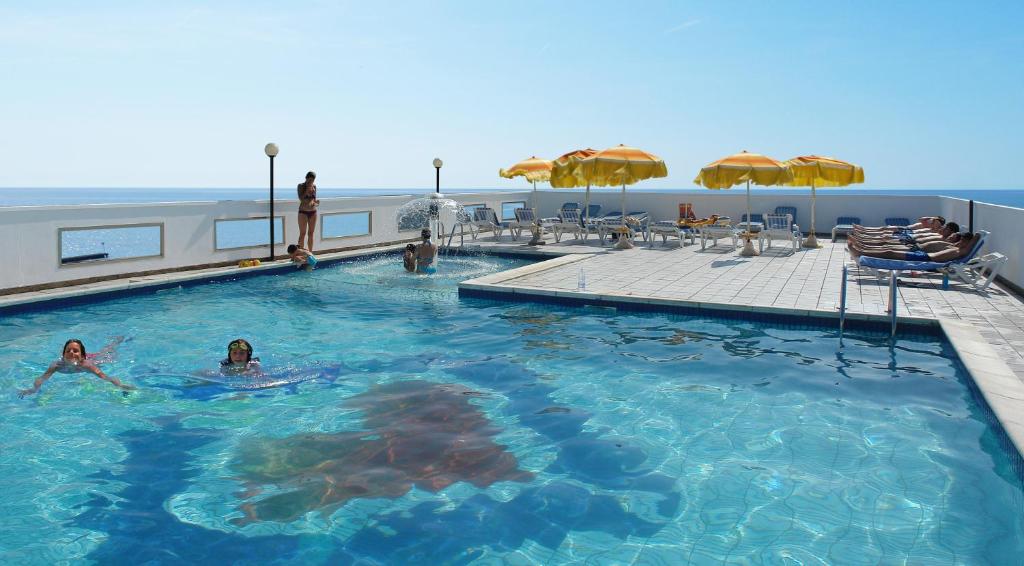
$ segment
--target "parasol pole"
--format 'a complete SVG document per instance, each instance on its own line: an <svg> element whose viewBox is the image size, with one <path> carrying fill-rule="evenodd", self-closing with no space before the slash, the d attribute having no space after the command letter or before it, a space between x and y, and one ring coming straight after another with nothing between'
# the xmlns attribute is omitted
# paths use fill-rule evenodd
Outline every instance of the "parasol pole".
<svg viewBox="0 0 1024 566"><path fill-rule="evenodd" d="M589 224L590 219L589 216L590 192L590 183L589 180L586 187L585 198L585 203L584 220L585 224Z"/></svg>
<svg viewBox="0 0 1024 566"><path fill-rule="evenodd" d="M751 229L752 220L750 198L750 181L748 177L747 181L746 192L747 219L746 222L746 232L744 236L745 243L743 248L740 253L740 256L749 257L758 255L758 253L754 250L751 239L752 234Z"/></svg>
<svg viewBox="0 0 1024 566"><path fill-rule="evenodd" d="M816 248L820 247L816 239L815 213L816 203L816 178L812 178L812 182L811 187L812 191L811 214L811 227L809 236L804 241L803 247L808 248Z"/></svg>
<svg viewBox="0 0 1024 566"><path fill-rule="evenodd" d="M621 199L622 218L623 226L625 223L626 214L625 199L625 182L622 186Z"/></svg>

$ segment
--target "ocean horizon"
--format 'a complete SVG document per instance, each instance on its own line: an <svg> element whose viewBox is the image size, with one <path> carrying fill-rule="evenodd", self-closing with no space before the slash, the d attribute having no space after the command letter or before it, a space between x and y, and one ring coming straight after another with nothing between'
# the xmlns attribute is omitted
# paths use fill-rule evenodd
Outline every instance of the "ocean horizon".
<svg viewBox="0 0 1024 566"><path fill-rule="evenodd" d="M0 207L59 205L114 204L237 200L259 200L269 198L269 188L142 188L128 187L106 188L13 188L0 188ZM932 194L1024 209L1024 189L930 189L924 188L894 189L827 188L818 190L818 194L877 195L911 195ZM319 188L320 198L379 196L418 196L435 191L431 188L396 188L378 189L356 188ZM443 188L441 192L449 194L526 191L530 188L482 188ZM758 187L750 189L755 194L807 195L810 190L802 188L783 188ZM658 188L646 189L641 186L635 190L658 193L703 194L708 189L694 188ZM290 187L275 188L275 200L292 200L294 190ZM619 192L620 188L592 188L595 193ZM583 192L583 189L557 189L569 192ZM730 190L742 192L741 186Z"/></svg>

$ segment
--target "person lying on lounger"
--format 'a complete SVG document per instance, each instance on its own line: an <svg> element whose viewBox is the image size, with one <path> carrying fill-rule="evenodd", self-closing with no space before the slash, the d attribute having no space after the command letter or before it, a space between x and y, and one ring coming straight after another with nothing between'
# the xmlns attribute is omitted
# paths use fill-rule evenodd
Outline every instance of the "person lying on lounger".
<svg viewBox="0 0 1024 566"><path fill-rule="evenodd" d="M959 234L960 226L954 222L949 222L936 233L930 231L920 234L896 235L879 235L851 234L848 239L848 245L854 242L862 246L886 246L912 249L916 246L922 247L926 244L931 244L934 249L925 249L925 251L936 251L947 246L940 244L954 244L959 241L961 235Z"/></svg>
<svg viewBox="0 0 1024 566"><path fill-rule="evenodd" d="M718 221L719 215L712 215L709 217L699 219L695 218L678 219L677 226L681 228L701 227L702 226L713 225Z"/></svg>
<svg viewBox="0 0 1024 566"><path fill-rule="evenodd" d="M945 223L945 218L941 216L927 216L919 218L917 223L906 226L890 226L868 227L857 224L852 225L854 233L885 234L892 234L898 232L912 232L925 230L938 231Z"/></svg>
<svg viewBox="0 0 1024 566"><path fill-rule="evenodd" d="M887 249L882 250L863 248L855 244L850 246L851 255L856 258L862 255L884 259L893 259L907 261L930 262L949 262L967 256L971 251L978 234L964 234L958 243L952 247L929 253L922 250L912 251L891 250Z"/></svg>

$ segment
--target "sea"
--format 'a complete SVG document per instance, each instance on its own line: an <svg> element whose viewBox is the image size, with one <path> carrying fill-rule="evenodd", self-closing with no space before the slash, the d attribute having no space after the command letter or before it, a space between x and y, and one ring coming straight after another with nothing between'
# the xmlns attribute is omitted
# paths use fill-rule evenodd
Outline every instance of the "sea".
<svg viewBox="0 0 1024 566"><path fill-rule="evenodd" d="M179 202L268 199L268 188L126 188L0 188L0 207L23 206L134 203ZM938 195L1020 208L1024 208L1024 189L904 189L896 188L874 189L843 188L839 189L819 189L819 194L872 195ZM321 188L317 189L321 198L402 195L420 196L433 191L429 188L402 188L380 189L348 188ZM472 188L442 189L445 194L508 192L517 189L492 188ZM808 189L751 188L754 194L782 194L807 195ZM642 189L647 192L687 194L705 194L707 190L695 188L679 189ZM284 199L294 198L293 191L283 187L274 197ZM619 188L600 188L592 192L617 192Z"/></svg>

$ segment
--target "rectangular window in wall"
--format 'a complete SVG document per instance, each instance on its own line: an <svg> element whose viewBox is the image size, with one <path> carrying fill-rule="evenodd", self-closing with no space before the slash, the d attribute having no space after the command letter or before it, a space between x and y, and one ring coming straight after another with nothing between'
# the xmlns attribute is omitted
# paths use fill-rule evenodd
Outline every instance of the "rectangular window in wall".
<svg viewBox="0 0 1024 566"><path fill-rule="evenodd" d="M476 217L474 217L475 210L486 207L486 204L468 204L464 205L464 209L469 219L472 220Z"/></svg>
<svg viewBox="0 0 1024 566"><path fill-rule="evenodd" d="M526 201L515 201L513 202L502 202L502 220L515 220L514 210L518 208L526 208Z"/></svg>
<svg viewBox="0 0 1024 566"><path fill-rule="evenodd" d="M371 235L372 215L370 211L355 212L332 213L321 215L321 239L342 238Z"/></svg>
<svg viewBox="0 0 1024 566"><path fill-rule="evenodd" d="M163 224L138 224L122 226L103 226L76 228L60 228L58 234L60 264L64 265L95 261L158 257L163 255Z"/></svg>
<svg viewBox="0 0 1024 566"><path fill-rule="evenodd" d="M250 247L269 246L270 236L270 226L268 218L258 218L222 219L215 220L214 250L224 250ZM281 244L285 243L284 224L284 218L275 216L274 221L274 244Z"/></svg>

